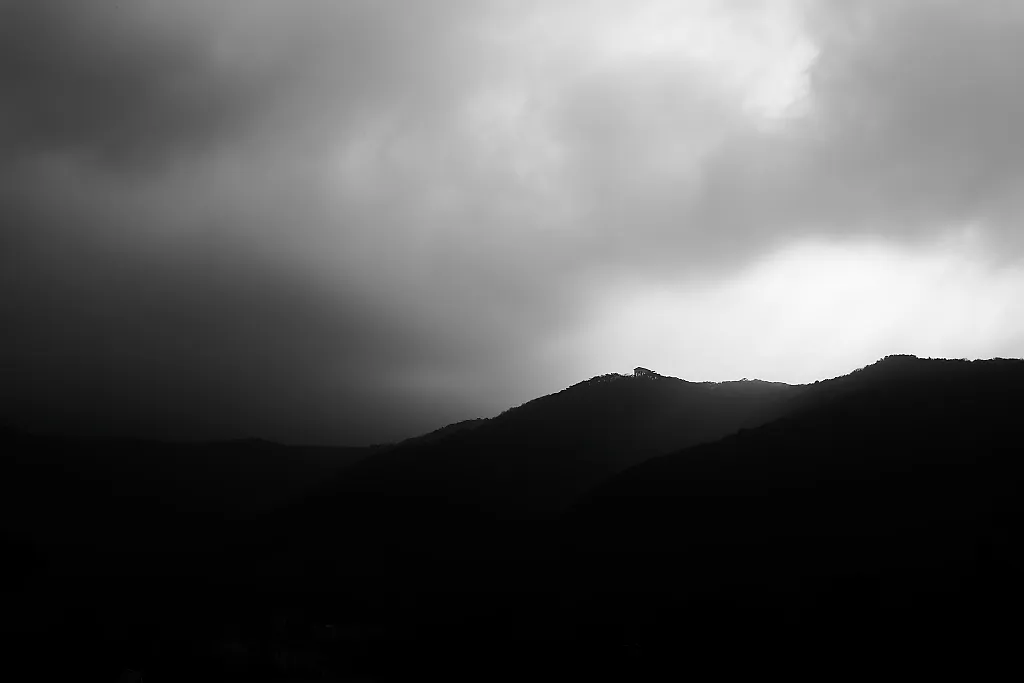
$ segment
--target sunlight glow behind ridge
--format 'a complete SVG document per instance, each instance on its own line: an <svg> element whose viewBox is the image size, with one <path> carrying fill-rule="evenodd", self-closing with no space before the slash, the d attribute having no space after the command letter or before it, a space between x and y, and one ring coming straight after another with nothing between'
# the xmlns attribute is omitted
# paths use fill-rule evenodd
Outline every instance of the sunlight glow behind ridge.
<svg viewBox="0 0 1024 683"><path fill-rule="evenodd" d="M571 342L586 347L589 368L627 368L639 363L666 374L699 381L716 381L746 377L793 383L811 382L842 374L892 353L951 358L1009 356L1024 334L1024 273L1018 268L993 269L985 263L985 252L965 233L927 249L896 248L868 240L841 244L811 239L788 247L754 265L733 282L703 290L681 281L677 289L649 290L635 287L628 295L620 295L611 311L599 317L585 335Z"/></svg>

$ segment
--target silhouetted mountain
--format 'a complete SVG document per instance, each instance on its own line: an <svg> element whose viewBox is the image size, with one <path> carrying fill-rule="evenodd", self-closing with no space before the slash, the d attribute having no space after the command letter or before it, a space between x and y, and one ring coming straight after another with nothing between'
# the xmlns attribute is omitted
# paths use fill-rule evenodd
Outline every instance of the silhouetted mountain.
<svg viewBox="0 0 1024 683"><path fill-rule="evenodd" d="M699 659L724 665L742 655L761 666L755 644L796 664L808 653L847 650L830 665L846 667L854 644L858 661L919 641L923 653L977 652L970 643L997 644L1013 634L1000 626L1021 608L1021 417L1024 413L1024 360L949 361L893 356L839 378L797 387L761 382L693 383L665 377L600 376L488 419L459 423L396 445L367 450L293 448L252 441L183 446L145 442L41 439L8 432L0 476L3 498L7 624L21 630L20 650L42 659L49 644L97 667L114 662L147 671L146 680L199 680L198 671L215 671L219 680L287 680L332 675L393 681L462 664L469 678L493 678L493 666L519 676L536 676L541 658L562 661L559 677L645 678L659 652L686 669Z"/></svg>
<svg viewBox="0 0 1024 683"><path fill-rule="evenodd" d="M400 445L404 447L410 446L414 444L419 445L436 442L457 433L474 429L485 424L489 421L483 418L476 418L453 423L446 426L423 435L406 439L395 445Z"/></svg>
<svg viewBox="0 0 1024 683"><path fill-rule="evenodd" d="M7 432L0 457L0 495L3 533L47 552L51 563L77 563L76 571L85 571L84 562L96 560L98 572L120 565L136 572L150 554L158 573L166 569L174 553L219 552L240 535L249 519L293 500L370 453L370 449L287 447L257 439L199 445L136 440L55 438Z"/></svg>
<svg viewBox="0 0 1024 683"><path fill-rule="evenodd" d="M669 377L643 378L605 374L509 410L499 416L427 438L411 440L366 459L342 473L334 484L324 488L319 496L302 501L278 532L292 543L311 543L324 524L344 524L346 551L358 555L360 543L391 548L406 546L435 551L438 544L465 543L466 533L479 543L496 537L490 524L510 520L551 520L588 489L625 468L671 450L719 438L742 428L764 423L786 412L802 389L783 384L754 381L715 383L695 383ZM338 546L324 552L344 552Z"/></svg>
<svg viewBox="0 0 1024 683"><path fill-rule="evenodd" d="M810 387L797 411L772 423L638 465L601 486L568 514L566 533L576 550L581 577L591 585L642 585L662 598L660 632L667 636L682 607L704 599L720 607L761 604L777 617L801 609L824 627L895 633L907 627L953 629L959 617L982 629L973 619L1007 617L1019 606L1018 578L1024 565L1020 540L1024 467L1021 426L1024 413L1024 362L1018 360L966 361L929 360L893 356L854 373Z"/></svg>
<svg viewBox="0 0 1024 683"><path fill-rule="evenodd" d="M653 381L610 375L579 383L560 392L531 401L474 427L425 444L414 442L367 460L345 474L345 483L352 487L361 476L381 487L392 485L391 477L400 470L404 473L395 484L458 498L471 490L474 504L497 498L509 503L508 511L535 511L543 515L566 504L595 483L627 467L670 450L716 439L740 428L763 423L786 411L788 400L799 392L789 385L760 382L695 383L665 377Z"/></svg>

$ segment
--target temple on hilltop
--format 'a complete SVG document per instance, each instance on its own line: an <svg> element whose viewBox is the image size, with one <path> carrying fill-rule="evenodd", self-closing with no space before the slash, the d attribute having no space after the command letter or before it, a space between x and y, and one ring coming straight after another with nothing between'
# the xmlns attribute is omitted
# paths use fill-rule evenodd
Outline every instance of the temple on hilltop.
<svg viewBox="0 0 1024 683"><path fill-rule="evenodd" d="M637 378L652 378L659 377L658 373L646 368L640 367L636 367L634 370L633 376Z"/></svg>

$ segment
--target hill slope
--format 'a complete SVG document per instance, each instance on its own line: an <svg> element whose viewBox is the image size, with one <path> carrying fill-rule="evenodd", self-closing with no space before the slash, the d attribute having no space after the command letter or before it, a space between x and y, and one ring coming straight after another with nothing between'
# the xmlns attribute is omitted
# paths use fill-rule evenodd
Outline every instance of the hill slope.
<svg viewBox="0 0 1024 683"><path fill-rule="evenodd" d="M20 459L2 459L5 527L16 541L4 549L31 554L19 514L46 521L35 527L69 540L84 534L69 562L31 584L14 575L32 568L6 563L8 624L34 628L32 658L74 652L75 667L99 651L114 664L129 652L146 672L173 671L175 680L218 669L228 623L233 652L249 652L248 681L270 668L282 641L273 623L288 621L294 645L343 670L353 662L372 679L391 666L396 681L478 657L473 676L517 662L532 677L550 657L528 656L541 639L568 664L565 677L598 674L654 679L641 668L661 650L677 673L692 672L697 658L720 665L744 658L763 666L750 647L764 644L792 666L830 643L854 657L828 659L833 668L873 656L881 634L902 651L916 639L924 654L968 652L968 641L1015 653L1003 623L1019 614L1022 528L1020 447L1024 361L958 362L892 357L849 375L801 388L748 382L703 385L668 379L597 378L486 420L458 424L395 447L381 448L292 514L259 518L247 527L220 521L292 495L306 496L326 470L301 459L335 456L246 441L187 452L136 442L98 448L102 458L70 462L79 445L19 445ZM244 463L262 462L242 495L217 502ZM373 637L300 635L327 624L377 632ZM554 514L590 482L599 484L559 519ZM195 479L194 456L202 451L214 467ZM687 443L697 444L661 457L656 454Z"/></svg>
<svg viewBox="0 0 1024 683"><path fill-rule="evenodd" d="M172 558L199 552L219 552L245 529L244 521L302 496L326 479L372 453L371 449L293 447L253 440L204 444L180 444L138 440L56 438L5 432L0 441L4 450L0 458L0 530L7 538L36 549L67 570L83 571L92 562L98 572L120 566L137 570L148 555L157 558L155 565L169 571Z"/></svg>
<svg viewBox="0 0 1024 683"><path fill-rule="evenodd" d="M575 560L595 585L641 585L682 601L766 601L776 609L820 610L831 625L876 623L881 612L923 626L929 621L949 627L951 615L971 613L966 604L1010 607L1022 561L1020 538L1022 527L1024 361L952 361L891 357L862 370L812 387L800 409L787 417L718 441L647 461L607 482L567 515L566 533L577 553Z"/></svg>
<svg viewBox="0 0 1024 683"><path fill-rule="evenodd" d="M304 501L283 520L278 533L294 547L315 542L327 529L344 531L346 552L359 553L358 547L413 547L432 551L440 544L464 544L467 533L477 539L495 538L493 523L553 519L583 493L616 473L650 457L686 446L714 440L739 429L764 423L788 411L803 388L764 382L693 383L668 377L642 378L608 375L589 380L437 438L412 440L367 459L350 468L317 497Z"/></svg>

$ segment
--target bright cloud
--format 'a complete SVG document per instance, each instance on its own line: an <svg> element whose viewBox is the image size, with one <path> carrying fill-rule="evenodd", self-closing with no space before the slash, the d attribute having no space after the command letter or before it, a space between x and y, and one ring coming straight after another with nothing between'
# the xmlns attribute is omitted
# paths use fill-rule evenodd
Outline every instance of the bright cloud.
<svg viewBox="0 0 1024 683"><path fill-rule="evenodd" d="M995 267L976 230L965 230L927 249L895 248L875 239L840 242L812 240L795 243L770 255L728 282L711 285L684 281L672 286L614 285L606 295L617 303L601 311L593 325L567 343L572 348L587 348L582 365L590 368L614 367L623 372L639 362L668 374L698 380L757 378L790 382L808 382L841 374L891 353L909 353L940 358L1014 356L1024 335L1024 269L1020 263Z"/></svg>

